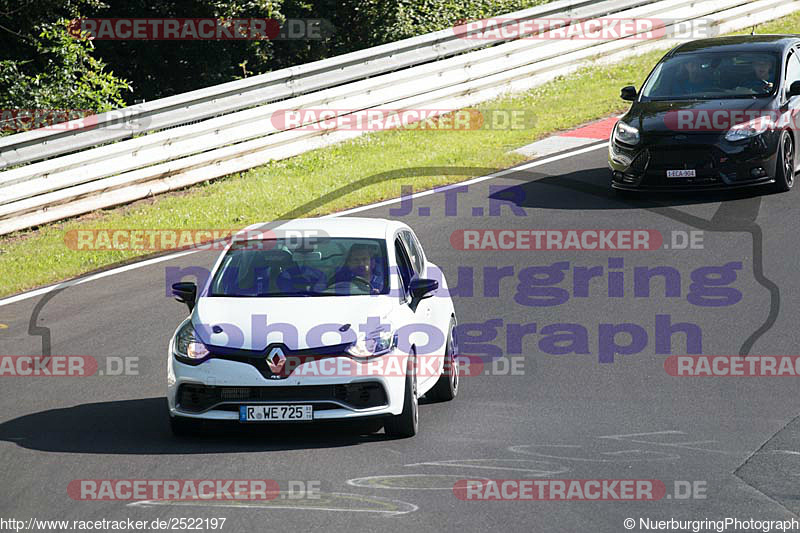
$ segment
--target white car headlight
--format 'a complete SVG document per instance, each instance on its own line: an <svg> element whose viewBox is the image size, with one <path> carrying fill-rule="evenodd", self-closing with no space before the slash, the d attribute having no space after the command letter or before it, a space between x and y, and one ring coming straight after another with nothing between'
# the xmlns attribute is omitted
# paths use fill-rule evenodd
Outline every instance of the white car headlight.
<svg viewBox="0 0 800 533"><path fill-rule="evenodd" d="M640 139L640 134L638 129L621 121L618 121L614 130L614 140L620 143L630 145L635 145L639 143Z"/></svg>
<svg viewBox="0 0 800 533"><path fill-rule="evenodd" d="M759 117L747 122L738 124L730 129L725 135L725 139L729 141L735 141L747 139L755 137L765 132L773 126L772 120L768 117Z"/></svg>
<svg viewBox="0 0 800 533"><path fill-rule="evenodd" d="M347 349L347 353L355 357L371 357L385 354L392 350L397 344L397 334L389 330L376 330L361 337Z"/></svg>
<svg viewBox="0 0 800 533"><path fill-rule="evenodd" d="M203 359L209 355L209 351L202 342L199 341L196 334L193 326L191 320L187 320L180 328L176 336L174 347L174 353L179 359L183 359L191 361L198 361Z"/></svg>

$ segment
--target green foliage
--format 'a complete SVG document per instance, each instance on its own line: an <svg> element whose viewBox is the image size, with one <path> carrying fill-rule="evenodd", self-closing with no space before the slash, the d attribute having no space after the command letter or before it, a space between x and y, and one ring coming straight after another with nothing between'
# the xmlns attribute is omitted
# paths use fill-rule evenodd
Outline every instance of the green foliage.
<svg viewBox="0 0 800 533"><path fill-rule="evenodd" d="M80 9L95 9L102 5L98 0L0 0L0 109L68 109L100 112L125 105L123 94L131 89L130 84L107 69L103 61L97 58L91 41L72 38L67 31L68 21L80 16Z"/></svg>
<svg viewBox="0 0 800 533"><path fill-rule="evenodd" d="M389 42L439 30L454 26L459 20L481 19L505 14L542 4L547 3L551 0L404 0L394 3L390 19L377 37Z"/></svg>
<svg viewBox="0 0 800 533"><path fill-rule="evenodd" d="M7 109L17 108L26 109L76 109L100 112L124 106L122 91L130 89L130 84L114 76L113 72L106 72L104 62L92 56L92 43L88 40L75 39L69 35L67 30L68 20L62 19L54 23L45 23L40 26L41 31L35 43L39 61L26 60L21 61L7 60L0 61L0 94L0 108ZM40 69L32 68L39 65Z"/></svg>
<svg viewBox="0 0 800 533"><path fill-rule="evenodd" d="M126 41L112 40L97 40L95 44L98 54L124 78L132 80L136 99L151 100L215 85L244 77L242 64L246 62L247 75L272 71L275 67L273 47L275 43L271 41L231 40L222 41L186 40L155 41L135 40ZM94 11L87 17L138 18L242 18L253 17L282 19L279 0L158 0L106 0L107 6Z"/></svg>
<svg viewBox="0 0 800 533"><path fill-rule="evenodd" d="M152 100L349 52L453 26L460 19L495 16L549 1L541 0L104 0L0 0L0 89L4 105L105 109L140 100ZM93 42L73 40L64 32L64 22L82 16L93 18L190 18L195 17L240 18L250 17L273 18L282 23L288 18L323 20L324 39L267 41L139 41L97 40Z"/></svg>

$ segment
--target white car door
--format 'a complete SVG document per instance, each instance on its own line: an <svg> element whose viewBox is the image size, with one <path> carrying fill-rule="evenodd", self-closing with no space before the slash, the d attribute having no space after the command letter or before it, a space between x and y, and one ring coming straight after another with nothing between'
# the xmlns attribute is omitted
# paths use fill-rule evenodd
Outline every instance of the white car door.
<svg viewBox="0 0 800 533"><path fill-rule="evenodd" d="M413 310L414 316L413 320L416 327L421 333L417 342L420 365L426 371L420 372L419 388L422 393L436 382L442 369L445 346L448 331L449 315L446 324L442 325L442 298L439 294L419 301ZM403 230L398 233L400 238L396 239L398 268L402 278L407 277L408 281L419 278L426 278L426 268L424 255L414 235L409 230ZM409 273L403 276L404 269Z"/></svg>

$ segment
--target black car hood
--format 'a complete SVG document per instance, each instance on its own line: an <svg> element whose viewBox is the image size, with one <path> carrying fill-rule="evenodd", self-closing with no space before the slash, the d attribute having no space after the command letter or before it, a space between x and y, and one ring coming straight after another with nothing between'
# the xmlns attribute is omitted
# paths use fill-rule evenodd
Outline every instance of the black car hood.
<svg viewBox="0 0 800 533"><path fill-rule="evenodd" d="M679 100L640 102L634 103L629 111L621 120L637 128L645 135L650 135L707 133L720 130L727 131L728 127L719 128L705 129L703 119L714 117L713 113L722 113L716 116L719 125L720 117L734 123L732 125L749 120L747 113L769 113L773 108L773 98L743 98L745 99L692 100ZM681 111L688 111L690 115L684 114L680 116L685 118L689 116L694 119L687 128L687 120L679 122L678 118Z"/></svg>

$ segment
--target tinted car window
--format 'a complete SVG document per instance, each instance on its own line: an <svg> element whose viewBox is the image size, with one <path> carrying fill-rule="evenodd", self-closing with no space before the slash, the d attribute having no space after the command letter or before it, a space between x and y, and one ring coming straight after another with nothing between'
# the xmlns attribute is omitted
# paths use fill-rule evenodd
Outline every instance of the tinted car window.
<svg viewBox="0 0 800 533"><path fill-rule="evenodd" d="M642 89L642 98L649 100L711 99L767 96L775 93L781 57L774 53L762 52L706 52L704 53L685 53L668 57L656 67Z"/></svg>
<svg viewBox="0 0 800 533"><path fill-rule="evenodd" d="M790 54L787 66L786 75L785 92L788 93L790 87L793 82L800 81L800 59L797 52Z"/></svg>
<svg viewBox="0 0 800 533"><path fill-rule="evenodd" d="M396 256L396 260L398 267L398 272L403 286L403 290L407 291L411 280L413 276L413 272L411 264L404 246L400 238L395 240Z"/></svg>
<svg viewBox="0 0 800 533"><path fill-rule="evenodd" d="M415 272L420 276L424 267L422 253L418 244L418 243L412 233L408 231L404 231L400 234L407 251L408 251L412 266Z"/></svg>
<svg viewBox="0 0 800 533"><path fill-rule="evenodd" d="M385 241L375 239L321 238L302 245L285 239L251 240L236 243L228 250L212 280L209 296L240 297L326 296L366 294L387 294L389 289L387 261Z"/></svg>

